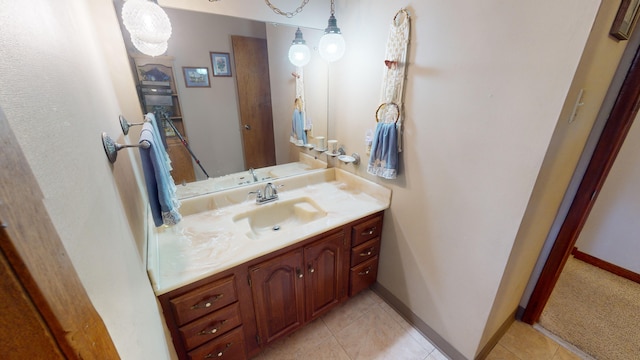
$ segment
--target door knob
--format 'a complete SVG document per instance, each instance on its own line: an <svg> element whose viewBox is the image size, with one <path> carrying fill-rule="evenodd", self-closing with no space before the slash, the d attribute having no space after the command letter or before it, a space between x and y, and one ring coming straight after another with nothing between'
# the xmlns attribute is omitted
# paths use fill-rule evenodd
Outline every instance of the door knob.
<svg viewBox="0 0 640 360"><path fill-rule="evenodd" d="M250 130L251 129L250 125L246 124L245 126L244 124L244 128L247 130Z"/></svg>

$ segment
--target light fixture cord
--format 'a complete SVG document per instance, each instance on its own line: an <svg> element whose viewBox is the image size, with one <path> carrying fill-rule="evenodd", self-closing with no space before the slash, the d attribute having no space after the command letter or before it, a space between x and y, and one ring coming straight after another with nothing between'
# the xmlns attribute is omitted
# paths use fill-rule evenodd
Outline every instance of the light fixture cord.
<svg viewBox="0 0 640 360"><path fill-rule="evenodd" d="M286 12L281 10L272 4L269 0L265 0L265 3L277 14L285 16L288 18L291 18L301 12L305 6L306 6L309 1L310 0L303 0L300 6L296 8L296 10L292 12Z"/></svg>
<svg viewBox="0 0 640 360"><path fill-rule="evenodd" d="M331 0L331 15L334 16L335 12L335 7L334 0Z"/></svg>

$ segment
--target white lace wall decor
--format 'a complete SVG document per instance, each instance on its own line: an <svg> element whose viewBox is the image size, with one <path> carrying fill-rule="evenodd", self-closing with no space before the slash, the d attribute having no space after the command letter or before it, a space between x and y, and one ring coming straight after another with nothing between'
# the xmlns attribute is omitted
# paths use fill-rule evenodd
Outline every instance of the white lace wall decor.
<svg viewBox="0 0 640 360"><path fill-rule="evenodd" d="M393 179L397 177L399 161L399 154L402 150L402 135L404 83L406 77L407 63L407 55L410 33L410 15L405 9L401 9L395 15L392 21L386 47L383 72L383 78L379 105L375 113L377 124L372 144L371 153L367 170L368 173L388 179Z"/></svg>

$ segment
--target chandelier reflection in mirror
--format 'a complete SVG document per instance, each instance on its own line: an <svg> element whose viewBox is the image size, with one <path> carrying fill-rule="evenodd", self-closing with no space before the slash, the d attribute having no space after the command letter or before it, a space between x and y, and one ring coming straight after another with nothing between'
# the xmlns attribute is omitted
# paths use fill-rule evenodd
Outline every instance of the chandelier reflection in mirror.
<svg viewBox="0 0 640 360"><path fill-rule="evenodd" d="M310 48L306 45L306 41L303 39L303 35L299 27L295 33L295 37L289 49L288 56L290 62L294 65L298 67L302 67L308 64L311 57Z"/></svg>
<svg viewBox="0 0 640 360"><path fill-rule="evenodd" d="M124 4L122 10L122 15L123 23L130 34L132 42L137 49L144 54L151 56L158 56L163 54L167 49L167 42L171 35L172 30L170 21L167 15L161 7L156 3L146 0L127 0Z"/></svg>
<svg viewBox="0 0 640 360"><path fill-rule="evenodd" d="M319 49L320 54L326 61L331 62L339 60L344 55L346 47L345 42L340 30L337 26L337 21L334 15L335 9L334 0L331 0L331 14L328 22L328 26L325 30L323 35L320 40Z"/></svg>

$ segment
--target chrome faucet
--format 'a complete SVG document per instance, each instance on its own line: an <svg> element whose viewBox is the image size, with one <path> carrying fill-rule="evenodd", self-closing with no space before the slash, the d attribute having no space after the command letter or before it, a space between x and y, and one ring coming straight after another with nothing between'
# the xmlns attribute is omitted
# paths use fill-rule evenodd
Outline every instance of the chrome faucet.
<svg viewBox="0 0 640 360"><path fill-rule="evenodd" d="M259 189L255 191L249 192L249 194L256 194L256 204L263 204L268 203L274 201L278 199L278 195L277 188L284 186L282 185L277 186L271 183L267 183L263 191Z"/></svg>
<svg viewBox="0 0 640 360"><path fill-rule="evenodd" d="M255 171L252 167L251 169L250 167L249 172L252 176L253 177L253 181L256 182L258 181L258 179L255 173Z"/></svg>

